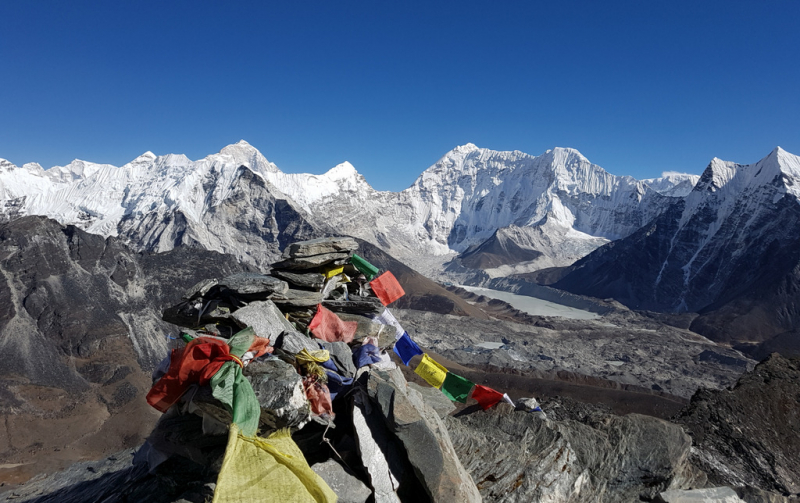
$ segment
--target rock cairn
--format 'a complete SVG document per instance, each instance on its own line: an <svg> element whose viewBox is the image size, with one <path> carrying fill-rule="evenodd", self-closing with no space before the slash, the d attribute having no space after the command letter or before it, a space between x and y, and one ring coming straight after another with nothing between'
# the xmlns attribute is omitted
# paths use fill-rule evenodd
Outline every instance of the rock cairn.
<svg viewBox="0 0 800 503"><path fill-rule="evenodd" d="M386 308L369 283L382 272L355 253L359 244L348 236L291 243L268 273L242 273L223 278L202 281L186 292L180 303L165 310L162 319L181 327L181 339L216 338L229 342L246 330L254 331L254 343L242 357L243 377L249 381L259 406L257 436L262 437L287 427L314 471L331 487L341 501L481 501L480 493L455 453L442 419L450 409L437 412L417 387L410 386L386 351L394 345L398 330L381 318ZM136 462L156 473L175 456L198 463L205 474L207 491L212 491L225 449L226 432L236 417L235 408L225 403L209 385L193 384L159 421L149 439L136 456ZM168 357L154 374L154 382L167 373L171 363Z"/></svg>

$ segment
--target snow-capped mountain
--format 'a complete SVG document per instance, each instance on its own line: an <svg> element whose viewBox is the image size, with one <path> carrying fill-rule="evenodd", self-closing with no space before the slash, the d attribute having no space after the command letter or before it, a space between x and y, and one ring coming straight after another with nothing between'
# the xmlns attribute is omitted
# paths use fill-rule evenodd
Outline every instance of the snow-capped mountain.
<svg viewBox="0 0 800 503"><path fill-rule="evenodd" d="M696 184L700 177L698 175L694 175L669 171L662 173L662 177L641 180L646 184L663 195L675 197L683 197L689 194Z"/></svg>
<svg viewBox="0 0 800 503"><path fill-rule="evenodd" d="M576 263L572 272L555 285L560 289L600 297L613 297L629 306L648 309L698 312L715 311L737 303L736 312L761 313L759 326L737 325L735 315L725 322L726 331L735 332L748 331L749 340L757 341L792 328L800 319L800 210L800 158L777 147L765 158L755 164L741 165L716 159L712 160L689 195L673 205L649 224L626 238L606 245Z"/></svg>
<svg viewBox="0 0 800 503"><path fill-rule="evenodd" d="M468 144L454 149L421 174L412 186L401 192L376 192L351 164L345 162L320 175L283 173L252 146L242 141L196 162L181 155L156 156L148 152L120 168L76 160L68 165L45 170L32 163L19 168L5 161L0 162L0 202L6 219L32 214L48 216L64 224L74 224L92 233L120 237L138 249L165 251L180 245L191 245L234 254L257 265L271 261L285 237L327 233L349 234L368 240L426 273L438 270L445 261L492 238L498 230L522 249L541 254L538 260L508 263L497 274L568 264L608 240L626 236L654 217L673 199L630 177L617 177L590 163L577 150L557 148L535 157L518 151L498 152ZM671 180L659 184L659 190L669 190Z"/></svg>

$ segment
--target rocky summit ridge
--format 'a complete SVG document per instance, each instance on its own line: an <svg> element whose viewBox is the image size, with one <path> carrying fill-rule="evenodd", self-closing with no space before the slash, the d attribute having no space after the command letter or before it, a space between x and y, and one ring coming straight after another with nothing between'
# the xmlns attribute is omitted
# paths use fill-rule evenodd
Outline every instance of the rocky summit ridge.
<svg viewBox="0 0 800 503"><path fill-rule="evenodd" d="M170 357L157 366L146 400L164 412L140 448L77 464L50 476L43 475L0 494L0 501L208 501L230 488L228 479L261 463L253 458L239 464L235 425L243 431L253 427L267 443L272 433L288 427L310 485L343 501L791 501L800 468L791 452L800 437L799 362L774 355L754 368L735 353L699 339L689 342L688 352L701 351L693 363L661 382L665 385L705 364L707 380L737 368L747 371L731 389L699 389L685 408L672 418L669 411L686 403L676 396L634 387L595 386L593 398L622 393L613 407L628 407L627 415L598 400L575 401L569 385L580 387L577 374L559 384L560 394L541 394L544 413L532 408L538 403L519 393L527 379L522 367L515 373L478 372L464 351L450 350L471 332L453 318L394 308L390 317L385 304L392 303L380 283L371 282L381 271L364 258L353 254L356 249L369 256L352 237L316 239L286 246L269 273L240 271L221 278L208 277L172 295L181 300L163 312L164 320L181 328L171 342ZM453 371L511 394L516 407L498 398L491 404L470 397L466 403L452 402L419 372L420 355L405 361L384 352L397 342L399 331L413 336L426 352ZM123 263L124 249L114 249L114 242L31 217L19 221L51 230L53 242L70 243L64 248L82 267L114 269ZM188 351L187 347L226 345L237 358L223 358L226 374L234 384L232 399L225 376L186 384L177 395L161 384ZM487 362L515 366L529 342L508 322L501 327L503 346ZM568 329L557 320L531 320L533 329L567 330L558 346L565 346ZM141 283L136 266L128 274L111 274L119 287ZM613 367L642 365L666 354L653 347L652 357L614 362ZM65 269L67 278L87 276L80 270L69 271L71 261L66 256L57 266ZM278 495L289 478L273 479L271 491ZM90 376L99 362L86 362L79 376ZM237 390L240 385L252 389L250 402ZM647 338L633 317L631 332ZM91 341L81 350L85 359L93 354ZM676 329L673 346L688 335ZM646 403L673 403L666 410ZM14 259L2 265L27 268ZM11 248L20 250L22 233ZM489 337L489 322L479 330ZM64 277L64 272L51 271L50 277ZM126 417L145 410L128 409Z"/></svg>

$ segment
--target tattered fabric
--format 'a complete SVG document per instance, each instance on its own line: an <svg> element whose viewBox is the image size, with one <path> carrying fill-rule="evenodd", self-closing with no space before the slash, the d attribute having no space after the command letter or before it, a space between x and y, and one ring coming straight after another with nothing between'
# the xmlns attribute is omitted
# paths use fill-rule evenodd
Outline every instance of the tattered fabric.
<svg viewBox="0 0 800 503"><path fill-rule="evenodd" d="M395 339L399 339L406 332L387 307L383 312L379 316L375 316L373 319L378 322L385 325L392 325L395 329Z"/></svg>
<svg viewBox="0 0 800 503"><path fill-rule="evenodd" d="M305 370L306 375L312 375L321 380L326 380L325 370L318 364L330 360L330 353L326 350L321 350L309 351L305 348L295 355L296 363Z"/></svg>
<svg viewBox="0 0 800 503"><path fill-rule="evenodd" d="M350 343L353 339L358 325L356 321L346 322L341 320L337 315L320 304L317 304L317 311L308 326L314 336L327 342L343 342Z"/></svg>
<svg viewBox="0 0 800 503"><path fill-rule="evenodd" d="M375 363L381 362L381 351L377 346L370 344L364 344L357 349L353 351L353 359L357 368L359 368Z"/></svg>
<svg viewBox="0 0 800 503"><path fill-rule="evenodd" d="M209 383L214 397L226 406L227 411L231 413L233 423L238 425L243 434L250 436L255 435L259 424L261 409L251 384L243 375L241 366L232 361L224 363L217 373L211 378Z"/></svg>
<svg viewBox="0 0 800 503"><path fill-rule="evenodd" d="M416 368L414 372L424 379L432 386L438 388L442 385L446 377L448 370L444 367L432 359L427 354L423 354L422 359Z"/></svg>
<svg viewBox="0 0 800 503"><path fill-rule="evenodd" d="M345 391L351 387L355 379L351 377L344 377L333 371L326 371L328 379L327 384L330 395L332 400L335 400L338 394Z"/></svg>
<svg viewBox="0 0 800 503"><path fill-rule="evenodd" d="M397 354L407 367L409 363L414 356L423 354L423 352L415 342L405 333L395 342L394 349L395 353Z"/></svg>
<svg viewBox="0 0 800 503"><path fill-rule="evenodd" d="M377 296L384 306L387 306L406 294L394 276L390 271L387 271L382 274L370 282L370 286L375 294Z"/></svg>
<svg viewBox="0 0 800 503"><path fill-rule="evenodd" d="M325 481L310 468L299 448L292 439L288 430L281 430L272 434L266 439L244 436L235 425L231 425L228 443L214 493L213 503L335 503L338 498Z"/></svg>
<svg viewBox="0 0 800 503"><path fill-rule="evenodd" d="M146 397L148 403L162 413L179 400L191 384L206 385L219 370L225 362L239 359L231 353L228 344L221 340L205 337L198 337L189 342L184 348L173 349L171 353L169 370L152 387Z"/></svg>
<svg viewBox="0 0 800 503"><path fill-rule="evenodd" d="M473 382L465 378L452 373L453 372L448 372L446 377L442 385L441 390L448 398L454 401L465 403L474 384Z"/></svg>
<svg viewBox="0 0 800 503"><path fill-rule="evenodd" d="M485 410L503 400L503 394L491 388L476 384L472 393L472 398L476 400L481 407Z"/></svg>
<svg viewBox="0 0 800 503"><path fill-rule="evenodd" d="M306 396L309 401L311 408L311 412L315 415L319 416L326 415L333 417L332 400L329 390L325 384L319 382L315 376L307 376L303 378L303 385Z"/></svg>

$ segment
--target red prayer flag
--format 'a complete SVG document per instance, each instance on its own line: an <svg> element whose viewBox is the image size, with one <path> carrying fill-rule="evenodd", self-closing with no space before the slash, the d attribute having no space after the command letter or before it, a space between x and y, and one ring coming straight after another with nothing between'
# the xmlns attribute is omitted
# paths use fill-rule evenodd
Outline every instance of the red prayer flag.
<svg viewBox="0 0 800 503"><path fill-rule="evenodd" d="M500 402L503 398L503 394L491 388L480 385L475 385L471 396L479 403L483 410L485 410Z"/></svg>
<svg viewBox="0 0 800 503"><path fill-rule="evenodd" d="M314 336L327 342L336 342L341 341L349 343L352 342L357 328L358 323L354 321L346 322L340 319L336 314L319 304L317 307L317 312L308 326Z"/></svg>
<svg viewBox="0 0 800 503"><path fill-rule="evenodd" d="M370 282L370 286L375 294L381 301L384 306L387 306L401 297L406 293L404 291L394 276L390 271L387 271L382 274Z"/></svg>
<svg viewBox="0 0 800 503"><path fill-rule="evenodd" d="M196 383L201 386L207 384L225 362L235 360L234 356L230 354L228 345L223 341L216 339L204 337L197 337L191 341L182 349L172 349L170 365L166 374L152 386L146 397L148 403L155 408L163 413L179 399L191 384Z"/></svg>

